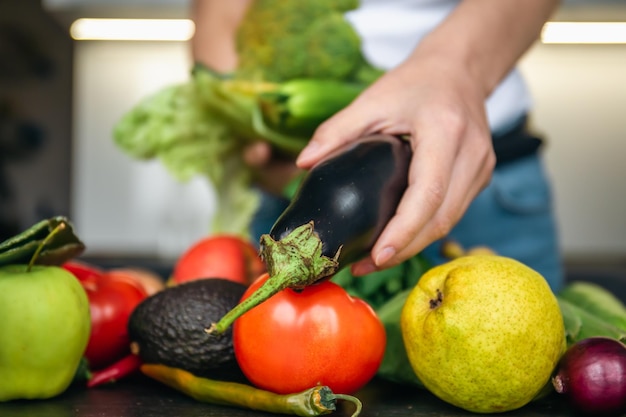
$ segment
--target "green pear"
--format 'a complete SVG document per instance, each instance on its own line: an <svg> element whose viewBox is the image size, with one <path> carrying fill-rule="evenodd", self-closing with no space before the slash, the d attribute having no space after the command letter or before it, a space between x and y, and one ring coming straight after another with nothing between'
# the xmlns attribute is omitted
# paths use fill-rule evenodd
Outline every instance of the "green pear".
<svg viewBox="0 0 626 417"><path fill-rule="evenodd" d="M533 399L547 383L566 346L563 320L557 300L546 281L540 274L516 260L496 255L473 255L461 257L427 271L411 291L401 312L401 330L408 357L415 374L427 389L444 401L469 411L481 413L504 412L522 407Z"/></svg>
<svg viewBox="0 0 626 417"><path fill-rule="evenodd" d="M0 268L0 376L0 401L19 399L50 398L63 392L71 383L87 345L90 332L90 318L88 298L80 283L71 273L59 267L49 266L12 264Z"/></svg>

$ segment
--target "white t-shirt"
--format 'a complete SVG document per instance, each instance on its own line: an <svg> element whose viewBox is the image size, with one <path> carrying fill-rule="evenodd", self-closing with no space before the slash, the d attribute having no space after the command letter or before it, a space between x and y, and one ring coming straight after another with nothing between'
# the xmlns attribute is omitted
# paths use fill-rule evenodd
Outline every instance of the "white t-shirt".
<svg viewBox="0 0 626 417"><path fill-rule="evenodd" d="M395 67L408 56L423 37L438 25L458 4L461 0L361 0L360 8L347 13L346 17L361 37L363 53L372 65L385 69ZM531 98L525 82L518 70L513 70L500 84L486 101L488 119L493 132L503 131L519 120L531 107Z"/></svg>

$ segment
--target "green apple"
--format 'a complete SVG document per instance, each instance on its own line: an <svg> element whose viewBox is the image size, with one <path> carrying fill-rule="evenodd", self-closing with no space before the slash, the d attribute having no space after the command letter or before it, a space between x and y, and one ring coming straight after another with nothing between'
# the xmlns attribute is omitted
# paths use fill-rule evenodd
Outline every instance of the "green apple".
<svg viewBox="0 0 626 417"><path fill-rule="evenodd" d="M88 299L84 290L78 281L70 272L55 266L31 266L16 264L0 267L0 376L0 401L19 399L49 398L64 392L71 383L87 345L90 331L90 320Z"/></svg>
<svg viewBox="0 0 626 417"><path fill-rule="evenodd" d="M401 313L401 329L408 357L414 372L427 389L446 402L469 411L483 413L503 412L519 408L531 401L547 383L566 345L563 320L557 300L546 281L540 274L516 260L496 255L474 255L461 257L427 271L411 291Z"/></svg>

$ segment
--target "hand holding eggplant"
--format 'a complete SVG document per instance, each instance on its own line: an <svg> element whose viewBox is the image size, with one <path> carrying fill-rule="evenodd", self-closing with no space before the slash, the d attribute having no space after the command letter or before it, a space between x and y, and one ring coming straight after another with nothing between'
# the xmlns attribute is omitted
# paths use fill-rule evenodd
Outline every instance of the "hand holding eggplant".
<svg viewBox="0 0 626 417"><path fill-rule="evenodd" d="M307 148L300 155L296 163L302 168L309 168L339 147L373 131L389 134L409 135L413 154L407 188L395 214L386 226L372 250L371 256L352 265L353 275L361 275L396 265L418 253L429 244L445 235L461 217L473 199L489 181L495 162L484 105L485 94L471 78L430 59L426 65L407 62L385 74L351 104L319 127Z"/></svg>
<svg viewBox="0 0 626 417"><path fill-rule="evenodd" d="M341 268L366 256L389 220L394 215L398 203L406 188L411 151L408 142L400 138L387 135L373 135L340 149L329 158L313 167L304 178L290 204L277 220L269 233L261 237L261 255L266 264L270 277L255 293L237 306L207 331L220 333L226 330L237 317L285 288L299 289L331 276Z"/></svg>

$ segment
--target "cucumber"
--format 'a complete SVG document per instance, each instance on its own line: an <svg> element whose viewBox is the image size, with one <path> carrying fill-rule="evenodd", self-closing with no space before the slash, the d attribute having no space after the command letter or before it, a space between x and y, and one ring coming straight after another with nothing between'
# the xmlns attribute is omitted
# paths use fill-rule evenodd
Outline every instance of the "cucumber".
<svg viewBox="0 0 626 417"><path fill-rule="evenodd" d="M564 287L559 293L559 297L594 315L626 332L626 306L613 294L605 288L600 285L591 282L583 281L575 281Z"/></svg>
<svg viewBox="0 0 626 417"><path fill-rule="evenodd" d="M317 79L294 79L281 84L276 90L263 92L259 96L259 105L265 123L269 127L283 133L295 135L310 136L321 123L345 107L365 89L366 85L335 80Z"/></svg>
<svg viewBox="0 0 626 417"><path fill-rule="evenodd" d="M566 332L567 344L570 346L581 340L592 337L607 337L626 342L626 331L614 325L610 322L581 307L574 304L567 300L557 296L560 308L563 316Z"/></svg>

